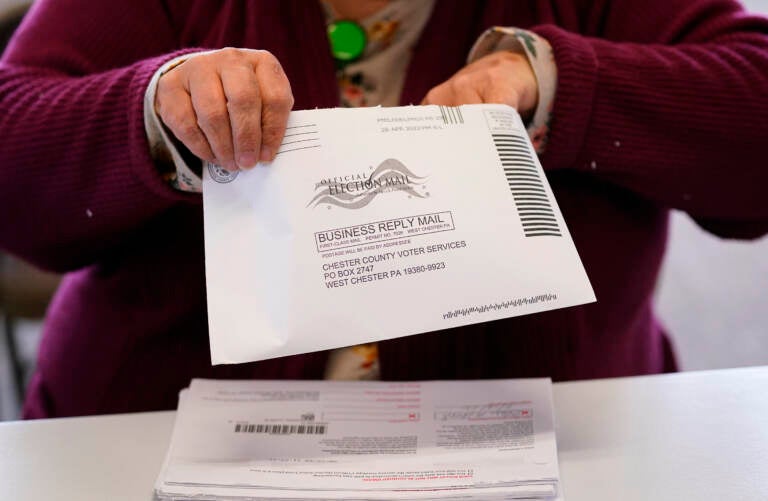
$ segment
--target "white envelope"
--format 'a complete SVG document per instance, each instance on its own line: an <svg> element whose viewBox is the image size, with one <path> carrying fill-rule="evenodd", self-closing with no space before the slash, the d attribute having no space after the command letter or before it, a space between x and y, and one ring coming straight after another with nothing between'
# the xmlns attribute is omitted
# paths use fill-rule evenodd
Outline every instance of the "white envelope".
<svg viewBox="0 0 768 501"><path fill-rule="evenodd" d="M232 175L209 163L203 172L207 293L212 362L216 364L248 362L399 337L592 302L596 299L554 197L516 110L504 105L471 105L454 108L428 106L292 111L284 140L273 163Z"/></svg>
<svg viewBox="0 0 768 501"><path fill-rule="evenodd" d="M560 491L551 384L547 379L508 380L401 382L281 381L234 381L194 380L182 394L167 458L156 483L156 491L162 499L319 499L378 500L401 499L437 500L442 499L487 500L553 498Z"/></svg>

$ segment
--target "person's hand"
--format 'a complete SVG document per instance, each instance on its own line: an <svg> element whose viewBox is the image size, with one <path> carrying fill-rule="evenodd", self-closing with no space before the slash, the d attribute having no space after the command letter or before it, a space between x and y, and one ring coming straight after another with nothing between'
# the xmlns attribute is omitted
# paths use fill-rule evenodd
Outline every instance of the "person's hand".
<svg viewBox="0 0 768 501"><path fill-rule="evenodd" d="M466 66L446 81L431 89L421 103L454 106L465 104L496 103L506 104L516 108L524 119L530 118L534 112L538 103L538 85L530 63L524 55L506 51L500 51L485 56Z"/></svg>
<svg viewBox="0 0 768 501"><path fill-rule="evenodd" d="M159 79L155 101L155 109L162 121L185 146L198 157L233 171L239 168L250 168L260 161L272 161L285 133L287 119L294 102L290 84L280 64L274 56L267 51L226 48L190 58L166 73Z"/></svg>

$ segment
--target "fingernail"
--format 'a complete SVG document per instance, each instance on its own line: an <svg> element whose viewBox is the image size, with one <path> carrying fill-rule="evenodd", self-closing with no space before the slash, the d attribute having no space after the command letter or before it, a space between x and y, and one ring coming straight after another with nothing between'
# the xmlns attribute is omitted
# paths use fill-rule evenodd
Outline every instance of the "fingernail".
<svg viewBox="0 0 768 501"><path fill-rule="evenodd" d="M249 169L253 167L258 163L258 159L255 153L251 152L244 152L239 155L238 160L238 164L240 168L245 169Z"/></svg>
<svg viewBox="0 0 768 501"><path fill-rule="evenodd" d="M260 161L263 162L271 162L272 160L272 150L268 147L262 147L260 155Z"/></svg>
<svg viewBox="0 0 768 501"><path fill-rule="evenodd" d="M222 166L227 170L231 172L235 172L239 170L237 164L232 160L225 162Z"/></svg>

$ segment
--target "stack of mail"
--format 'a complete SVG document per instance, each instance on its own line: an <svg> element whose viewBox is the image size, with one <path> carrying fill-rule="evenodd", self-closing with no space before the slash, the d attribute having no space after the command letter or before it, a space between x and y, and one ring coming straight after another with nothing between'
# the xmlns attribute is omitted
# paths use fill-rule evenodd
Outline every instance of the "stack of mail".
<svg viewBox="0 0 768 501"><path fill-rule="evenodd" d="M236 381L194 380L189 389L182 392L171 444L154 490L158 500L208 499L291 500L477 499L490 500L529 499L561 500L550 380L544 379L520 380L448 381L426 382Z"/></svg>

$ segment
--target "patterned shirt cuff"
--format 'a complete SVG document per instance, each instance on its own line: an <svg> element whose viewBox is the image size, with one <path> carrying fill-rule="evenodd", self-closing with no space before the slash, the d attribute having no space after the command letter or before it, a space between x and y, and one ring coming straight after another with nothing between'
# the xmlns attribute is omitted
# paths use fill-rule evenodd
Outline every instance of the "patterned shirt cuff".
<svg viewBox="0 0 768 501"><path fill-rule="evenodd" d="M485 31L478 39L471 50L468 57L468 64L493 52L506 50L521 54L525 54L529 61L537 80L539 100L532 119L527 128L529 136L537 153L541 155L545 151L547 142L550 122L557 85L557 69L552 49L549 43L543 38L532 32L512 27L494 27Z"/></svg>
<svg viewBox="0 0 768 501"><path fill-rule="evenodd" d="M207 52L199 52L199 53L183 55L170 60L160 67L154 74L146 90L144 100L144 120L145 130L149 143L151 155L156 164L161 175L171 186L180 191L201 193L202 189L202 178L192 170L184 159L178 146L170 136L170 132L164 127L154 107L157 88L160 77L177 66L191 58Z"/></svg>

